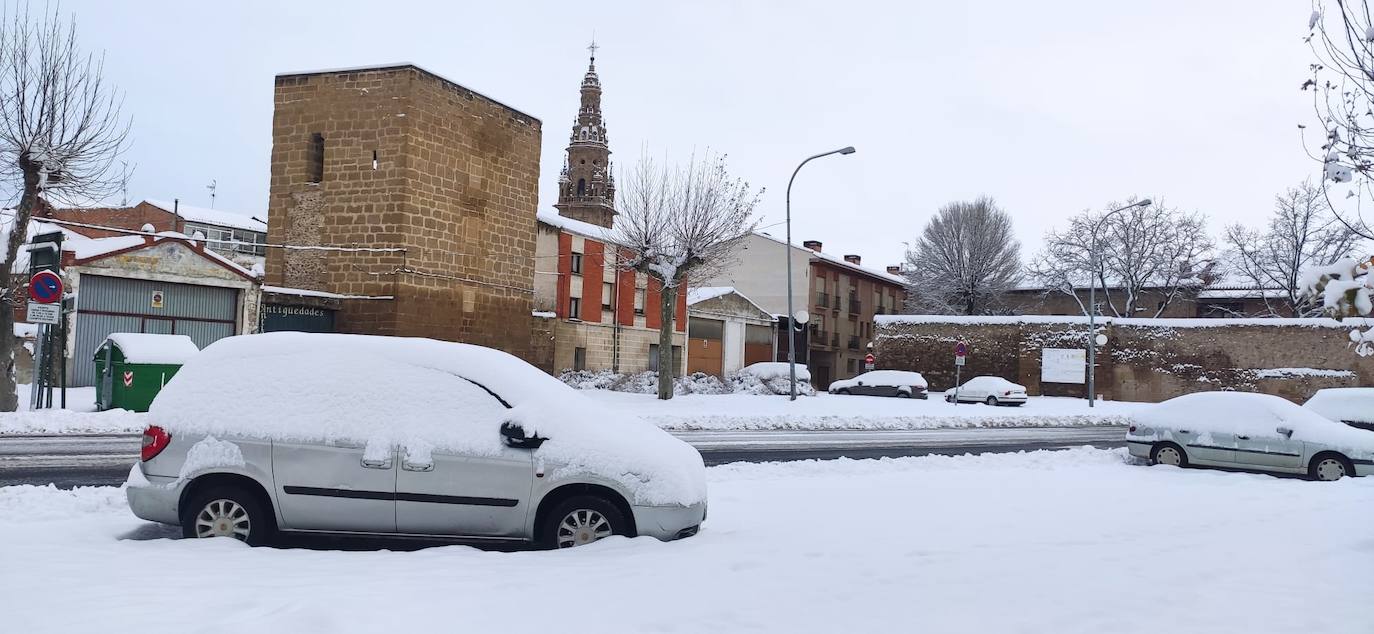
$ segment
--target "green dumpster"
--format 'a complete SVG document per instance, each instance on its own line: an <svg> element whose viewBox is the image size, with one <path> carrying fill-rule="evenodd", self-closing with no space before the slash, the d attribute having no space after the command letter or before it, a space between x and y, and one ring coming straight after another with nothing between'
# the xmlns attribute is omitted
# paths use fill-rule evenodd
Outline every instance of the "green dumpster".
<svg viewBox="0 0 1374 634"><path fill-rule="evenodd" d="M97 410L122 409L145 413L161 389L176 373L184 362L199 351L194 342L187 335L175 335L136 333L112 333L97 350L93 360L97 368L96 399Z"/></svg>

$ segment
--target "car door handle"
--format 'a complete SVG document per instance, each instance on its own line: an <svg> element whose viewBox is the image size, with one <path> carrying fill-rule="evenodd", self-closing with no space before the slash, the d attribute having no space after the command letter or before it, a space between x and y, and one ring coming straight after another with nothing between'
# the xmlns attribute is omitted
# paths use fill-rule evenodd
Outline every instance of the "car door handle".
<svg viewBox="0 0 1374 634"><path fill-rule="evenodd" d="M1238 435L1236 438L1239 440L1250 440L1250 436Z"/></svg>
<svg viewBox="0 0 1374 634"><path fill-rule="evenodd" d="M434 470L434 463L412 463L404 460L402 466L403 470L415 472L428 472Z"/></svg>
<svg viewBox="0 0 1374 634"><path fill-rule="evenodd" d="M1179 429L1178 432L1184 434L1191 433L1189 430L1185 429Z"/></svg>
<svg viewBox="0 0 1374 634"><path fill-rule="evenodd" d="M361 464L364 468L379 469L390 469L392 465L391 459L375 460L370 460L365 458L361 460Z"/></svg>

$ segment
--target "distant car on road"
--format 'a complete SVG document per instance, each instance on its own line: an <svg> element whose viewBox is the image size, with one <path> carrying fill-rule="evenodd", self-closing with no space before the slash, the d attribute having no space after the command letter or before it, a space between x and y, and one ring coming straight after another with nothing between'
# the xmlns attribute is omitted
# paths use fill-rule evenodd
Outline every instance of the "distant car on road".
<svg viewBox="0 0 1374 634"><path fill-rule="evenodd" d="M1129 452L1152 463L1184 467L1197 465L1292 474L1304 474L1316 480L1331 480L1374 473L1374 432L1339 423L1277 396L1262 394L1234 392L1202 392L1182 396L1157 404L1135 414L1126 436Z"/></svg>
<svg viewBox="0 0 1374 634"><path fill-rule="evenodd" d="M958 403L983 403L994 406L1002 405L1013 406L1019 406L1027 402L1026 387L996 376L979 376L968 381L958 388L957 393ZM952 388L945 392L945 401L955 403L956 390Z"/></svg>
<svg viewBox="0 0 1374 634"><path fill-rule="evenodd" d="M1331 388L1318 390L1303 406L1327 418L1355 427L1374 432L1374 387L1357 387L1353 388Z"/></svg>
<svg viewBox="0 0 1374 634"><path fill-rule="evenodd" d="M873 370L848 379L836 381L830 384L828 392L832 394L884 396L926 399L928 383L919 372L892 370Z"/></svg>
<svg viewBox="0 0 1374 634"><path fill-rule="evenodd" d="M140 518L181 527L188 538L231 537L257 546L277 532L447 538L488 543L528 543L551 548L578 546L612 535L649 536L667 540L694 535L706 516L705 468L696 449L653 426L604 408L551 376L504 352L477 346L421 339L297 333L268 333L226 338L212 344L185 365L151 405L139 463L130 472L126 494L131 511Z"/></svg>

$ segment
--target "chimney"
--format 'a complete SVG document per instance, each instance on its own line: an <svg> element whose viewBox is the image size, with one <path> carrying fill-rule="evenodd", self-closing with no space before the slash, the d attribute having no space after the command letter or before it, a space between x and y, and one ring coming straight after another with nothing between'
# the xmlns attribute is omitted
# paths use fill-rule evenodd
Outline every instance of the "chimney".
<svg viewBox="0 0 1374 634"><path fill-rule="evenodd" d="M804 247L811 250L815 252L822 252L822 242L815 240L807 240L802 243Z"/></svg>
<svg viewBox="0 0 1374 634"><path fill-rule="evenodd" d="M848 254L843 256L845 261L856 266L861 264L861 256L854 254Z"/></svg>
<svg viewBox="0 0 1374 634"><path fill-rule="evenodd" d="M900 265L890 265L886 267L886 272L892 275L901 275L902 270Z"/></svg>

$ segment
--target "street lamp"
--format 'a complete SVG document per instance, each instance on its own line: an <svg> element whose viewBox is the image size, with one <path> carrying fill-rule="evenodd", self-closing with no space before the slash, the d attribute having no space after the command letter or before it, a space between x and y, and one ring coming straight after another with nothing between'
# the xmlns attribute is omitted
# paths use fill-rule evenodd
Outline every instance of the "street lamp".
<svg viewBox="0 0 1374 634"><path fill-rule="evenodd" d="M793 300L790 207L790 190L797 174L805 164L815 159L835 154L847 155L852 154L856 151L854 147L849 146L840 149L822 153L809 157L800 163L794 171L789 181L785 196L786 212L786 247L784 251L786 262L787 294L788 359L790 384L790 400L795 401L797 397L795 363L795 335L796 327Z"/></svg>
<svg viewBox="0 0 1374 634"><path fill-rule="evenodd" d="M1095 314L1097 310L1095 302L1095 290L1100 259L1098 253L1098 233L1102 224L1114 214L1138 207L1143 207L1152 204L1152 200L1147 198L1136 203L1112 210L1106 214L1094 225L1090 247L1090 255L1092 266L1090 274L1090 299L1088 307L1089 324L1088 341L1088 404L1090 408L1094 407L1095 401L1095 350L1097 346L1095 324Z"/></svg>

